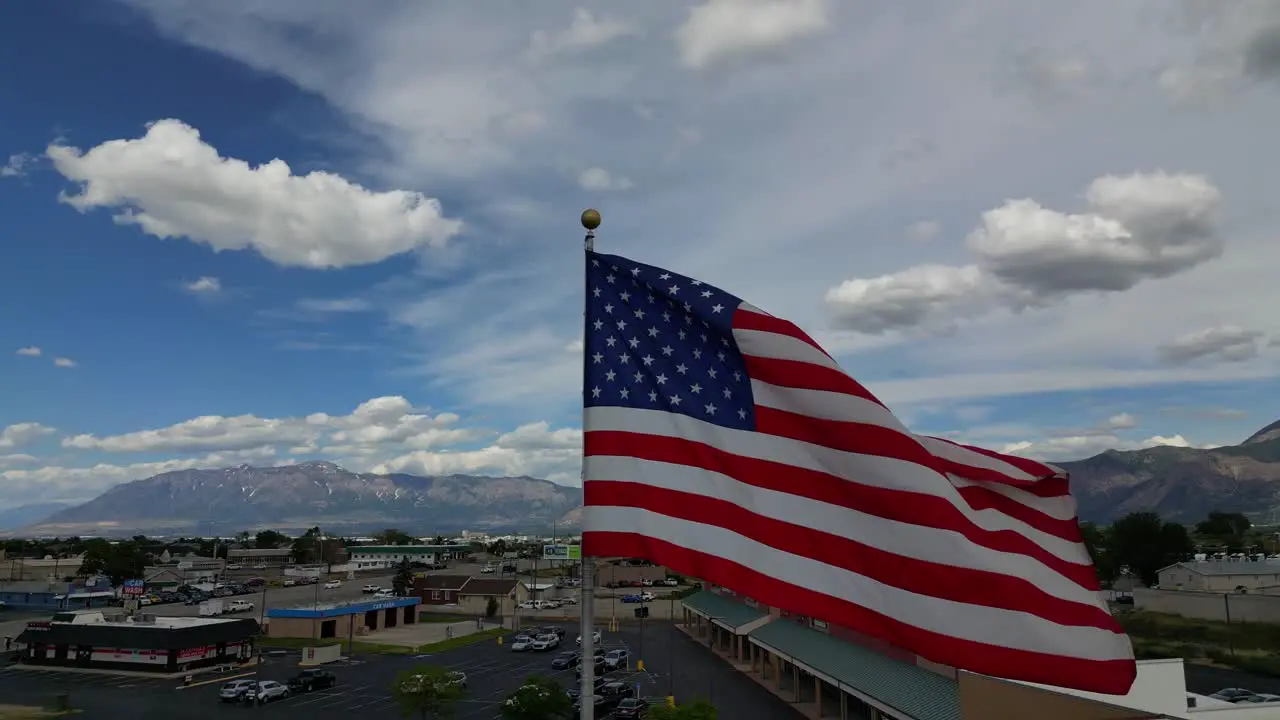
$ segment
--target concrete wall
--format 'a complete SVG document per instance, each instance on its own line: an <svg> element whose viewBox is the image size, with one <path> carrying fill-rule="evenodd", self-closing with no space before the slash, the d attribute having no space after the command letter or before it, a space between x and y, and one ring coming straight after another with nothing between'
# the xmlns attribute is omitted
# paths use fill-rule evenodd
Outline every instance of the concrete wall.
<svg viewBox="0 0 1280 720"><path fill-rule="evenodd" d="M989 720L995 718L1034 718L1038 720L1139 720L1166 717L1161 714L1108 705L1087 699L970 673L961 673L959 679L961 720Z"/></svg>
<svg viewBox="0 0 1280 720"><path fill-rule="evenodd" d="M1141 610L1179 615L1185 617L1217 621L1275 623L1280 625L1280 597L1254 594L1201 592L1185 590L1157 590L1140 588L1134 590L1134 608Z"/></svg>
<svg viewBox="0 0 1280 720"><path fill-rule="evenodd" d="M268 618L265 632L268 637L295 638L332 639L336 641L344 641L351 637L358 638L391 627L399 627L417 622L418 606L405 606L318 619L304 618ZM333 635L324 635L325 622L333 622ZM394 625L388 621L388 612L394 613Z"/></svg>
<svg viewBox="0 0 1280 720"><path fill-rule="evenodd" d="M659 566L644 566L638 567L619 565L598 565L597 570L598 576L596 582L601 586L605 586L610 583L633 582L639 582L645 580L655 581L664 580L667 576L668 572L666 568Z"/></svg>

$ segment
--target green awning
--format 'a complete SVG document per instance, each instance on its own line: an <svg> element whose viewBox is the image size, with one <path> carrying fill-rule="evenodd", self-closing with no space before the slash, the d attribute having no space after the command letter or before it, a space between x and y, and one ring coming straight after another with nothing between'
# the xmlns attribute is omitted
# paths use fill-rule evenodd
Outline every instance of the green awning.
<svg viewBox="0 0 1280 720"><path fill-rule="evenodd" d="M878 702L916 720L958 720L960 716L958 685L956 681L925 669L890 658L875 651L790 621L779 619L752 630L748 635L751 641L792 660L794 664Z"/></svg>
<svg viewBox="0 0 1280 720"><path fill-rule="evenodd" d="M707 590L703 590L682 600L682 605L691 611L713 620L734 631L748 624L763 618L767 613L732 599Z"/></svg>

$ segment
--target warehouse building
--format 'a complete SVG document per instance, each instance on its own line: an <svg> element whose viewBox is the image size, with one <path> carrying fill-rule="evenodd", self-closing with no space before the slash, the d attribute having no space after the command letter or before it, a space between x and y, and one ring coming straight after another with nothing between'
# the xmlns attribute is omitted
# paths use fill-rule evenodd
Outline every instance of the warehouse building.
<svg viewBox="0 0 1280 720"><path fill-rule="evenodd" d="M421 601L417 596L376 600L359 600L347 602L322 604L298 608L271 608L266 611L267 624L264 634L274 638L346 639L365 635L381 630L415 623L417 619L417 606Z"/></svg>
<svg viewBox="0 0 1280 720"><path fill-rule="evenodd" d="M207 666L246 662L254 655L254 640L259 633L258 623L251 619L168 617L140 614L130 618L101 611L76 611L55 614L50 621L29 621L26 628L16 639L20 649L19 660L25 664L138 671L175 672Z"/></svg>
<svg viewBox="0 0 1280 720"><path fill-rule="evenodd" d="M358 570L390 568L405 560L425 565L441 564L465 554L470 550L467 546L447 545L393 545L387 546L366 545L348 547L349 561Z"/></svg>

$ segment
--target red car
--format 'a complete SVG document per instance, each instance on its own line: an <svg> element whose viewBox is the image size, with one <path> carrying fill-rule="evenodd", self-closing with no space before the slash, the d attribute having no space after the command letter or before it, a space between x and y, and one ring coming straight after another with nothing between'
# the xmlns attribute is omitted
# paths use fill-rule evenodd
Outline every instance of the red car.
<svg viewBox="0 0 1280 720"><path fill-rule="evenodd" d="M625 698L619 703L614 712L613 716L620 720L645 718L648 713L648 705L644 700L637 698Z"/></svg>

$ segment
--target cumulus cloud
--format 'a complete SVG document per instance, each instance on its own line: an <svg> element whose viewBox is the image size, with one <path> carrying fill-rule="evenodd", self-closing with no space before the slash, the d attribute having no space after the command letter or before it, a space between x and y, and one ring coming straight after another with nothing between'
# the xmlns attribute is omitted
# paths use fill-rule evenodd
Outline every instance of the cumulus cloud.
<svg viewBox="0 0 1280 720"><path fill-rule="evenodd" d="M83 212L96 208L113 208L116 223L137 226L145 233L164 239L184 237L218 251L252 249L279 265L313 268L333 268L374 263L422 247L439 247L460 231L461 222L444 217L440 202L419 193L400 190L375 192L325 171L295 176L288 164L278 158L255 168L243 160L221 157L216 149L202 140L199 131L178 120L166 119L151 123L143 137L108 141L86 151L54 142L46 151L56 170L79 187L79 192L61 195L62 201Z"/></svg>
<svg viewBox="0 0 1280 720"><path fill-rule="evenodd" d="M368 300L360 298L337 298L331 299L306 298L299 300L296 304L299 309L308 312L324 314L325 313L347 313L364 312L374 309L373 303Z"/></svg>
<svg viewBox="0 0 1280 720"><path fill-rule="evenodd" d="M20 356L39 357L42 353L41 348L36 346L26 346L18 349L15 354Z"/></svg>
<svg viewBox="0 0 1280 720"><path fill-rule="evenodd" d="M215 295L221 291L222 287L220 280L215 277L205 276L193 281L185 284L186 291L197 295Z"/></svg>
<svg viewBox="0 0 1280 720"><path fill-rule="evenodd" d="M704 68L725 60L784 47L826 29L829 25L826 0L708 0L690 9L687 19L675 32L681 59L686 66L697 69Z"/></svg>
<svg viewBox="0 0 1280 720"><path fill-rule="evenodd" d="M58 357L54 359L54 366L61 368L75 368L78 364L75 360L65 357Z"/></svg>
<svg viewBox="0 0 1280 720"><path fill-rule="evenodd" d="M35 422L24 422L5 427L0 432L0 449L10 449L28 444L44 436L56 432L54 428Z"/></svg>
<svg viewBox="0 0 1280 720"><path fill-rule="evenodd" d="M1182 335L1158 349L1162 359L1169 363L1183 364L1198 360L1210 360L1230 362L1240 362L1256 357L1266 336L1261 332L1232 325L1226 325L1199 330Z"/></svg>
<svg viewBox="0 0 1280 720"><path fill-rule="evenodd" d="M876 278L848 280L827 292L826 301L841 328L873 334L920 325L947 326L958 320L980 316L998 308L1017 310L1043 306L1069 295L1093 292L1122 292L1144 281L1169 277L1218 257L1225 245L1215 226L1222 194L1202 176L1158 173L1106 176L1092 182L1085 195L1090 210L1076 214L1047 209L1032 199L1012 200L983 214L981 225L970 234L967 244L977 263L960 267L924 265Z"/></svg>
<svg viewBox="0 0 1280 720"><path fill-rule="evenodd" d="M1134 440L1106 434L1089 434L1087 435L1051 437L1034 441L1021 441L1007 444L999 450L1004 453L1048 461L1062 461L1084 459L1109 450L1138 450L1161 446L1209 449L1218 446L1214 444L1195 445L1179 434L1168 436L1158 435L1139 440Z"/></svg>
<svg viewBox="0 0 1280 720"><path fill-rule="evenodd" d="M529 52L532 57L540 59L558 55L575 53L602 46L622 37L636 33L636 29L629 23L618 19L600 18L583 8L576 8L573 13L572 21L568 27L556 32L549 32L542 30L534 31L531 36Z"/></svg>
<svg viewBox="0 0 1280 720"><path fill-rule="evenodd" d="M597 191L614 191L627 190L633 188L633 183L627 178L614 175L602 168L592 167L581 172L578 178L579 184L583 189Z"/></svg>
<svg viewBox="0 0 1280 720"><path fill-rule="evenodd" d="M0 178L7 177L22 177L26 175L27 168L35 159L32 155L25 153L17 153L9 156L4 165L0 166Z"/></svg>

